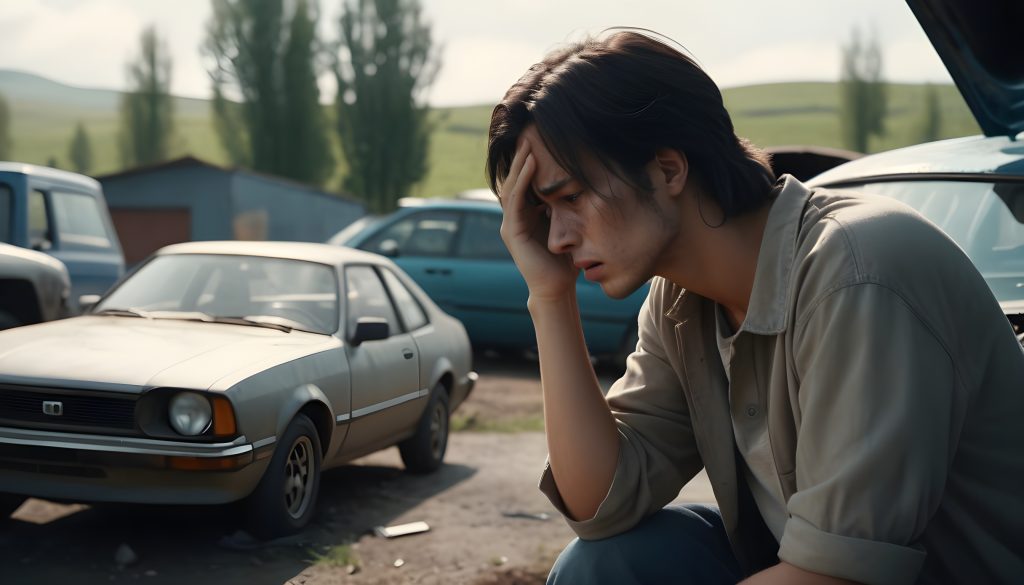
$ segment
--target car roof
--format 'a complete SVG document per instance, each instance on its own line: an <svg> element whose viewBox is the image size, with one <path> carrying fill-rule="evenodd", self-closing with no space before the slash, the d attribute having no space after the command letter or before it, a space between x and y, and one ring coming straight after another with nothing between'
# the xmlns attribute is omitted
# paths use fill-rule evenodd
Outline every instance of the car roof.
<svg viewBox="0 0 1024 585"><path fill-rule="evenodd" d="M101 187L99 182L92 178L81 174L49 167L19 162L4 161L0 161L0 172L5 172L16 173L35 176L61 182L76 184L89 190L99 190Z"/></svg>
<svg viewBox="0 0 1024 585"><path fill-rule="evenodd" d="M66 267L61 260L42 252L24 248L0 242L0 254L8 259L13 258L36 264L49 266L51 269L66 272Z"/></svg>
<svg viewBox="0 0 1024 585"><path fill-rule="evenodd" d="M1015 141L1005 137L972 136L926 143L862 157L829 170L808 181L808 185L815 186L859 181L871 177L882 177L926 175L975 174L1024 177L1024 141Z"/></svg>
<svg viewBox="0 0 1024 585"><path fill-rule="evenodd" d="M420 208L466 210L493 209L500 209L500 205L496 198L492 200L470 199L432 198L425 198L407 197L399 200L399 205L401 209Z"/></svg>
<svg viewBox="0 0 1024 585"><path fill-rule="evenodd" d="M163 248L157 251L157 255L193 254L232 255L274 258L307 261L337 266L352 263L366 263L387 264L386 259L380 255L341 246L320 243L267 241L205 241L174 244Z"/></svg>

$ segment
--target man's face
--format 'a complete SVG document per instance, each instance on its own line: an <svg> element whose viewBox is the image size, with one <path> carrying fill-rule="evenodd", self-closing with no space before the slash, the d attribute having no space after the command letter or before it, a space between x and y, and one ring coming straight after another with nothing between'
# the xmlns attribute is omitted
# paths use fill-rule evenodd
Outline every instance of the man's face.
<svg viewBox="0 0 1024 585"><path fill-rule="evenodd" d="M599 284L607 295L613 298L625 298L655 274L655 267L671 237L674 222L656 194L651 200L640 201L639 197L650 197L645 194L637 194L633 188L606 169L593 156L583 156L583 168L594 188L590 188L578 178L572 176L558 164L543 142L534 125L529 125L519 138L519 145L526 144L536 161L536 170L531 181L534 202L545 207L549 220L547 247L553 254L569 254L575 266L584 271L585 278Z"/></svg>

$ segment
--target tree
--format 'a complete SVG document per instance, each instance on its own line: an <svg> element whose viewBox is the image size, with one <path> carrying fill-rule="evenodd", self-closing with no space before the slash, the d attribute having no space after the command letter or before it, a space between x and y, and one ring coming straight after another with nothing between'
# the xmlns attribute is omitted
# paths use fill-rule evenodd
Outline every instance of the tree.
<svg viewBox="0 0 1024 585"><path fill-rule="evenodd" d="M345 0L345 10L339 21L340 41L334 67L338 90L335 105L338 135L349 170L343 185L343 190L363 198L371 212L383 213L394 209L398 198L407 195L410 187L425 176L430 135L433 129L428 118L429 108L418 102L435 77L441 63L433 50L430 29L421 19L421 8L418 0Z"/></svg>
<svg viewBox="0 0 1024 585"><path fill-rule="evenodd" d="M50 155L47 160L46 165L48 167L57 169L60 168L58 158L54 155Z"/></svg>
<svg viewBox="0 0 1024 585"><path fill-rule="evenodd" d="M924 90L924 107L917 131L917 138L919 142L929 142L938 140L941 134L941 111L938 92L937 88L932 84L926 84Z"/></svg>
<svg viewBox="0 0 1024 585"><path fill-rule="evenodd" d="M212 61L210 72L213 84L213 111L215 127L229 158L236 164L314 184L322 184L332 172L333 159L317 81L317 58L321 50L316 36L317 10L313 0L298 0L286 3L282 0L213 0L213 11L204 52ZM229 94L238 96L237 102L227 98Z"/></svg>
<svg viewBox="0 0 1024 585"><path fill-rule="evenodd" d="M859 152L867 152L869 136L883 136L885 132L884 120L886 112L887 98L885 83L882 77L882 54L876 37L872 36L870 40L863 44L858 30L854 29L850 43L842 48L842 68L840 86L841 123L844 142L847 147Z"/></svg>
<svg viewBox="0 0 1024 585"><path fill-rule="evenodd" d="M122 165L129 167L163 161L169 157L174 127L174 108L170 88L172 64L165 44L160 41L154 27L149 27L141 34L141 53L138 60L128 65L129 91L123 94L121 100L121 125L119 135L119 143Z"/></svg>
<svg viewBox="0 0 1024 585"><path fill-rule="evenodd" d="M87 174L91 170L92 164L92 152L90 142L84 126L80 121L76 126L76 128L69 147L68 157L71 167L75 172Z"/></svg>
<svg viewBox="0 0 1024 585"><path fill-rule="evenodd" d="M13 143L10 136L10 114L8 102L4 96L0 93L0 160L12 159Z"/></svg>

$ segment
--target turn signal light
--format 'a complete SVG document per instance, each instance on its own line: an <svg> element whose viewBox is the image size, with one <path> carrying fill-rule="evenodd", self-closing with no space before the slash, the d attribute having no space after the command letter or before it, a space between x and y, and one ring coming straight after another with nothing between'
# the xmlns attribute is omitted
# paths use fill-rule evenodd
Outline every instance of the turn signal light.
<svg viewBox="0 0 1024 585"><path fill-rule="evenodd" d="M212 396L211 400L213 407L213 434L218 437L223 436L232 436L236 434L237 430L233 408L229 400L222 396Z"/></svg>
<svg viewBox="0 0 1024 585"><path fill-rule="evenodd" d="M242 467L251 463L253 457L252 452L247 452L239 455L228 457L205 458L201 457L171 456L167 458L168 467L172 469L191 471L222 471L233 470Z"/></svg>

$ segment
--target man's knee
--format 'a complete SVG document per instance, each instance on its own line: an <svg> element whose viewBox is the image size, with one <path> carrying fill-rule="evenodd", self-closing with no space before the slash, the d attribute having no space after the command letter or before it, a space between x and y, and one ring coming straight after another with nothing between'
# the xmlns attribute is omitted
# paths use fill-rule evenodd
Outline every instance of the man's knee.
<svg viewBox="0 0 1024 585"><path fill-rule="evenodd" d="M730 549L717 511L704 507L689 506L666 508L646 519L631 530L616 536L596 541L573 540L562 552L549 575L548 585L562 585L576 583L614 583L619 584L672 582L685 583L735 583L741 578L740 571Z"/></svg>

